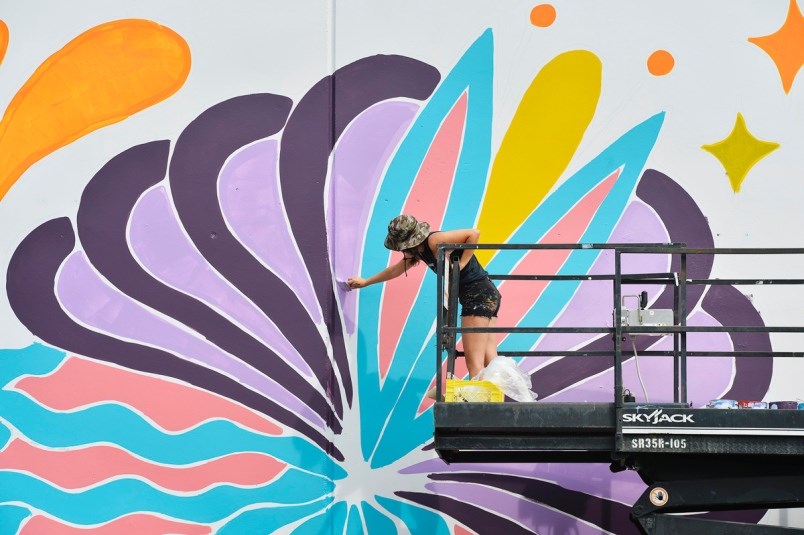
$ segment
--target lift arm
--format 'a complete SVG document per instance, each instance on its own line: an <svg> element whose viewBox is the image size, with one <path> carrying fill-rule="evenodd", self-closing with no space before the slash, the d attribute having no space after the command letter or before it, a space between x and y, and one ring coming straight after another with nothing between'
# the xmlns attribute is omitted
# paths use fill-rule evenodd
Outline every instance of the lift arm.
<svg viewBox="0 0 804 535"><path fill-rule="evenodd" d="M698 512L714 510L766 509L804 506L804 499L801 491L804 487L804 476L778 476L762 477L736 477L669 481L659 482L649 486L632 508L632 516L647 535L665 535L682 533L686 535L745 535L803 534L804 530L711 520L666 514L677 512Z"/></svg>

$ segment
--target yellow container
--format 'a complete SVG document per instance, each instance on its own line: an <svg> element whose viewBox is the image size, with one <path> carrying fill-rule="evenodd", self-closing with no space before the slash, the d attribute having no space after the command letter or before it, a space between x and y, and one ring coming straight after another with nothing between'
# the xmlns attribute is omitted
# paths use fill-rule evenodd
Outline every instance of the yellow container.
<svg viewBox="0 0 804 535"><path fill-rule="evenodd" d="M504 402L504 394L495 384L488 381L466 380L447 379L446 383L445 402Z"/></svg>

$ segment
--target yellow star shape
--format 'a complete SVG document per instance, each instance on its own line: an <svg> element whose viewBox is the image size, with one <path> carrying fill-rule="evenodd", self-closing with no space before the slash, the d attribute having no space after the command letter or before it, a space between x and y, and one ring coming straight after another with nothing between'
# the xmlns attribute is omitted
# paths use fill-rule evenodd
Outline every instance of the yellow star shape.
<svg viewBox="0 0 804 535"><path fill-rule="evenodd" d="M767 36L749 38L748 41L756 45L766 52L774 62L780 75L785 93L789 93L798 72L804 62L804 19L795 0L791 0L786 20L776 32Z"/></svg>
<svg viewBox="0 0 804 535"><path fill-rule="evenodd" d="M759 140L748 131L743 117L739 112L733 130L726 138L716 143L703 145L701 148L711 153L718 159L725 169L733 190L739 192L741 185L750 169L761 159L780 146L778 143Z"/></svg>

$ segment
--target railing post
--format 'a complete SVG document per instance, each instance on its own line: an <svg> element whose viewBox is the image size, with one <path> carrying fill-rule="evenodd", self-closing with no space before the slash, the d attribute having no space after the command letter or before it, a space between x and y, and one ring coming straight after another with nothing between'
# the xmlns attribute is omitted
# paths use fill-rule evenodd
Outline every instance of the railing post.
<svg viewBox="0 0 804 535"><path fill-rule="evenodd" d="M450 272L450 280L448 306L448 326L453 328L457 327L457 315L460 269L458 260L453 260L449 266ZM454 376L455 361L457 357L457 332L453 331L447 336L448 342L448 377Z"/></svg>
<svg viewBox="0 0 804 535"><path fill-rule="evenodd" d="M442 388L441 371L442 354L445 349L442 344L443 339L444 307L443 293L444 289L444 249L440 244L437 249L437 280L436 278L437 289L436 308L437 306L436 323L436 364L435 368L436 372L436 400L442 400L444 391Z"/></svg>
<svg viewBox="0 0 804 535"><path fill-rule="evenodd" d="M614 325L614 384L615 426L615 451L621 451L623 446L622 423L623 401L622 360L622 339L623 335L622 324L622 285L621 262L621 249L614 249L614 256L615 269L614 280L614 315L613 319Z"/></svg>
<svg viewBox="0 0 804 535"><path fill-rule="evenodd" d="M680 397L679 402L683 403L687 403L687 336L686 328L687 322L687 253L683 251L680 255L679 292L679 324L681 328L680 337Z"/></svg>
<svg viewBox="0 0 804 535"><path fill-rule="evenodd" d="M675 403L679 403L680 383L679 377L680 371L679 344L680 333L674 331L673 336L673 394L673 400ZM674 299L673 304L673 325L675 326L680 325L679 298L679 287L678 280L676 280L673 286L673 295Z"/></svg>

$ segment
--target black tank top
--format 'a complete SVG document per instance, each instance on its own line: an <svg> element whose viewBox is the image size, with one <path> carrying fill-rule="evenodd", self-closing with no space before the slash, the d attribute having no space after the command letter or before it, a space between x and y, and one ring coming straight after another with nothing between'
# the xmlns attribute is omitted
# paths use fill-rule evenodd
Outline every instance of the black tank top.
<svg viewBox="0 0 804 535"><path fill-rule="evenodd" d="M488 274L484 268L480 264L475 255L473 255L467 265L460 271L459 286L460 287L473 282L487 278ZM436 259L431 250L429 244L429 237L439 231L435 231L430 233L425 241L421 256L422 260L426 263L429 268L436 272L437 268ZM458 255L461 251L454 251L452 255ZM444 269L448 269L447 265Z"/></svg>

